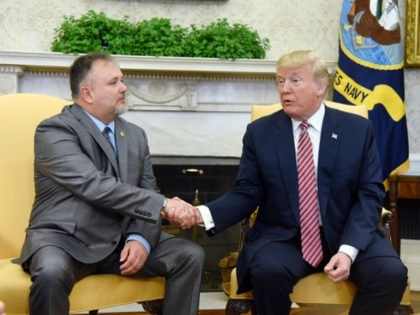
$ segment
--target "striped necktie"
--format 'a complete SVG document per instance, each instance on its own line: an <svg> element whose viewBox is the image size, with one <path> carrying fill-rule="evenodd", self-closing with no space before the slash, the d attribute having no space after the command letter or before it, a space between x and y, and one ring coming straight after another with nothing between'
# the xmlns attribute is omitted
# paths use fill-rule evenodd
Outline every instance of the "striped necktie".
<svg viewBox="0 0 420 315"><path fill-rule="evenodd" d="M323 257L322 246L320 234L316 179L315 172L315 167L313 157L312 144L309 137L308 130L309 124L307 121L303 121L300 125L301 131L298 142L297 164L298 170L299 205L300 212L301 230L302 253L304 260L314 267L318 266Z"/></svg>

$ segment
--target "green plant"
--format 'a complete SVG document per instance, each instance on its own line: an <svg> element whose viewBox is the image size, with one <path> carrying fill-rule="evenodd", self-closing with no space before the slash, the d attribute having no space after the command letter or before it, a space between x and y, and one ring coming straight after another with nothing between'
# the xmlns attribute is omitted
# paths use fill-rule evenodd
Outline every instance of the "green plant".
<svg viewBox="0 0 420 315"><path fill-rule="evenodd" d="M130 37L123 35L131 32L131 24L125 20L114 20L109 18L103 13L97 13L91 10L77 20L74 16L64 16L64 21L57 30L51 46L52 51L68 53L82 53L92 51L108 51L111 53L120 49L124 49L124 45L117 45L111 41L115 38L125 39Z"/></svg>
<svg viewBox="0 0 420 315"><path fill-rule="evenodd" d="M160 56L184 56L184 46L183 44L188 34L188 29L175 25L174 27L169 19L161 18L153 18L150 20L146 20L142 21L137 24L137 32L133 36L133 45L132 54L135 55Z"/></svg>
<svg viewBox="0 0 420 315"><path fill-rule="evenodd" d="M199 28L192 24L192 30L186 40L186 47L189 51L190 57L211 57L225 59L250 58L260 59L265 58L265 53L269 46L269 40L265 38L261 39L257 32L245 25L236 23L231 26L226 19L220 19L210 25Z"/></svg>
<svg viewBox="0 0 420 315"><path fill-rule="evenodd" d="M252 58L260 59L265 57L265 53L269 48L269 40L265 38L260 38L257 32L242 24L235 24L231 26L226 19L221 19L206 26L199 27L192 25L188 28L184 28L177 25L173 25L169 19L163 18L154 18L136 23L129 22L126 16L123 20L110 19L103 12L99 13L91 10L78 19L73 16L64 16L64 22L57 28L51 47L51 51L67 53L78 53L106 51L112 54L154 56L208 57L225 59Z"/></svg>

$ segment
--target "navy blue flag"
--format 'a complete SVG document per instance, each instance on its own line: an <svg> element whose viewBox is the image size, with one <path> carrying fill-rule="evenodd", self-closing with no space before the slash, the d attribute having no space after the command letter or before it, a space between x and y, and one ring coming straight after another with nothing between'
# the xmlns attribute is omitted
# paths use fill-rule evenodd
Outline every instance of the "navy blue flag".
<svg viewBox="0 0 420 315"><path fill-rule="evenodd" d="M365 105L369 111L369 118L373 123L381 159L384 181L387 187L387 176L408 170L409 166L409 152L404 100L404 50L399 19L399 8L396 0L343 0L342 10L340 18L339 45L339 57L334 80L333 101L355 105Z"/></svg>

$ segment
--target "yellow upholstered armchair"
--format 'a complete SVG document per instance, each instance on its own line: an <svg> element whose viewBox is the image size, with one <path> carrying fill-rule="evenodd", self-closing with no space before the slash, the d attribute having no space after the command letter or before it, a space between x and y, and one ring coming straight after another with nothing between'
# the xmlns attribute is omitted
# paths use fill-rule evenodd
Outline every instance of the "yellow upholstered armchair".
<svg viewBox="0 0 420 315"><path fill-rule="evenodd" d="M28 300L29 288L31 284L30 276L22 270L20 266L11 262L11 259L18 257L25 235L25 229L27 225L34 196L33 171L33 144L35 128L40 121L55 114L60 112L64 105L72 102L51 96L32 94L11 94L0 96L0 140L2 151L0 155L0 289L0 300L5 302L8 315L18 315L29 314ZM72 313L87 311L91 314L97 314L99 309L139 302L143 303L143 308L153 314L161 314L161 301L164 295L164 278L134 279L116 275L104 274L102 275L92 275L83 279L76 284L70 296L70 307Z"/></svg>
<svg viewBox="0 0 420 315"><path fill-rule="evenodd" d="M324 273L315 273L302 279L296 284L290 297L292 302L299 306L293 314L347 314L349 307L352 302L355 291L355 286L349 281L334 284ZM229 315L250 314L254 315L256 312L253 303L252 291L241 294L237 294L238 283L237 283L236 268L233 268L228 283L221 284L225 292L229 297L225 313ZM251 112L251 119L254 120L266 115L270 114L281 109L281 104L273 104L271 105L253 105ZM368 109L364 106L350 106L333 102L325 101L326 105L330 107L360 115L367 118L368 116ZM409 285L408 285L402 301L400 309L395 314L412 314L409 297ZM388 236L392 217L390 211L383 209L381 227ZM239 249L240 252L245 234L257 214L256 210L251 218L241 222L241 231ZM231 262L237 257L237 253L232 253L231 258L225 259Z"/></svg>

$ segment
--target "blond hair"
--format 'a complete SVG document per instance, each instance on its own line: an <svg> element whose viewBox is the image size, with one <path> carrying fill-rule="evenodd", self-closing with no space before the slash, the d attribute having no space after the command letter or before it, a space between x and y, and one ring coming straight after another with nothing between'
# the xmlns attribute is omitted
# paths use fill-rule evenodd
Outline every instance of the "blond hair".
<svg viewBox="0 0 420 315"><path fill-rule="evenodd" d="M276 65L277 72L280 68L287 67L298 67L308 63L312 63L312 72L315 79L320 83L324 83L328 88L329 75L327 67L320 57L317 53L311 50L301 50L288 53L279 58Z"/></svg>

